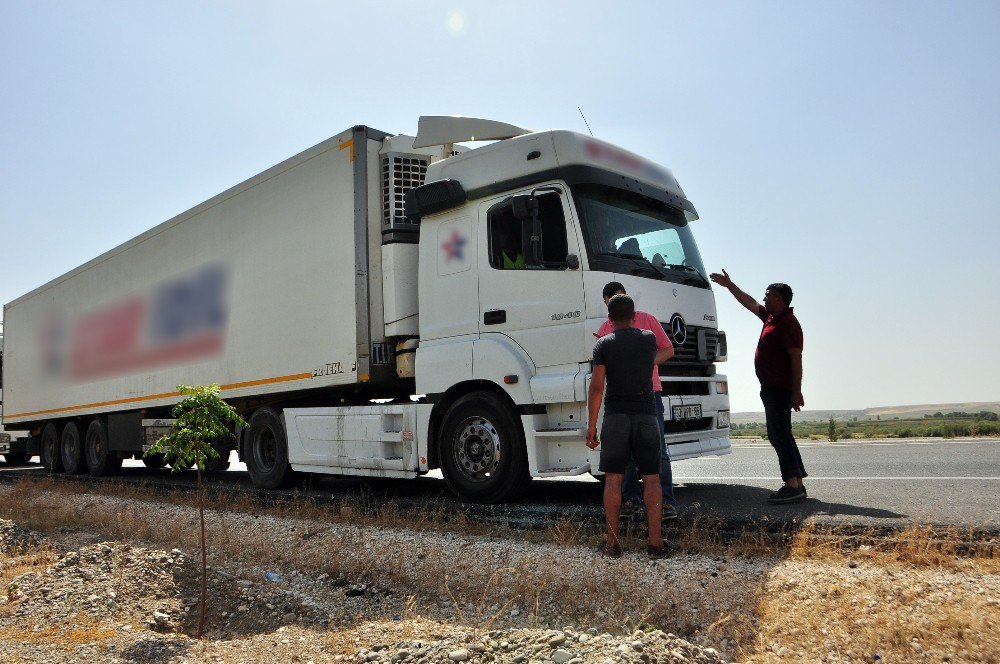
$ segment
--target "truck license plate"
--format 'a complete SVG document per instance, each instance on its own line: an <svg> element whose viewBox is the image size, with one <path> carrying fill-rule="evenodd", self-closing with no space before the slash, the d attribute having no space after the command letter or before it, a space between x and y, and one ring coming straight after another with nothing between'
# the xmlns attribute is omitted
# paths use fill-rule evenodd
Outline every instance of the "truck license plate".
<svg viewBox="0 0 1000 664"><path fill-rule="evenodd" d="M692 419L702 417L702 411L700 403L693 405L672 406L672 419L677 420Z"/></svg>

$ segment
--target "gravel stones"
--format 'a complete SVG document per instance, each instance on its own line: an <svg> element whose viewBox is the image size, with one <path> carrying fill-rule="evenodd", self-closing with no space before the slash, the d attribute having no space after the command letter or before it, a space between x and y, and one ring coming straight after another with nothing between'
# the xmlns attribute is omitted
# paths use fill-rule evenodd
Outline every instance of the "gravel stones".
<svg viewBox="0 0 1000 664"><path fill-rule="evenodd" d="M507 662L518 664L530 662L547 662L555 664L581 664L585 662L669 662L699 664L716 664L724 661L717 652L703 649L680 638L660 631L639 632L623 639L609 634L593 635L581 644L579 637L583 632L569 625L559 632L528 629L494 630L481 635L455 633L433 641L402 640L379 652L360 650L353 656L357 661L388 662ZM551 645L561 634L565 648ZM636 643L641 644L641 653L636 650Z"/></svg>
<svg viewBox="0 0 1000 664"><path fill-rule="evenodd" d="M454 623L418 620L363 623L356 633L362 636L352 655L330 653L326 623L349 602L363 602L377 610L391 596L369 584L350 583L341 576L305 574L297 570L281 570L281 584L264 580L261 570L240 569L249 578L238 578L229 571L209 569L209 626L222 625L238 637L197 642L184 635L193 631L198 612L197 592L200 575L196 559L175 548L168 552L122 542L99 542L59 554L39 536L0 519L0 548L3 566L17 566L19 554L38 557L43 550L52 563L15 576L0 593L0 615L7 638L0 638L0 661L35 661L56 664L90 660L112 663L142 661L245 663L275 661L303 662L342 661L420 664L459 662L546 662L570 664L613 658L616 663L652 660L623 657L616 649L629 641L642 640L645 652L666 656L675 651L699 656L676 661L721 662L721 657L705 659L699 647L674 637L657 647L652 643L666 635L637 633L623 640L591 629L508 629L483 633ZM388 633L415 624L435 638L385 640ZM91 640L80 643L79 638L64 636L86 632ZM499 605L488 606L495 615L502 611Z"/></svg>

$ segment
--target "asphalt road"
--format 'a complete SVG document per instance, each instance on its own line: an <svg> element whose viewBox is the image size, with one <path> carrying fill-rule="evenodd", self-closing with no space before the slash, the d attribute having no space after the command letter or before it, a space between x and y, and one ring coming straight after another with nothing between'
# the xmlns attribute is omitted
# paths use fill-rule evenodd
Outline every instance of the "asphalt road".
<svg viewBox="0 0 1000 664"><path fill-rule="evenodd" d="M911 523L970 526L978 530L1000 530L1000 439L913 439L902 441L799 442L808 477L805 482L810 497L804 502L788 506L770 506L765 498L780 485L776 455L767 442L734 441L732 455L675 463L674 473L680 509L727 519L777 519L785 521L813 516L822 523L900 527Z"/></svg>
<svg viewBox="0 0 1000 664"><path fill-rule="evenodd" d="M964 526L980 531L1000 532L1000 439L911 439L904 441L805 442L800 444L805 466L810 475L806 482L809 499L792 505L770 506L766 497L780 486L776 456L766 441L734 441L731 455L681 461L674 464L675 491L682 523L702 517L736 527L752 523L778 530L811 517L821 524L858 527L901 528L911 524ZM526 523L559 516L601 519L601 484L591 477L534 480L527 495L518 504L496 507L462 507L448 491L438 472L415 480L321 479L307 489L333 501L363 497L374 505L396 500L401 506L436 501L458 512L465 510L474 518L524 519ZM169 470L149 471L140 462L126 461L122 478L133 481L163 481L171 477ZM230 471L209 478L211 484L251 485L243 464L234 463ZM39 467L18 469L0 465L0 473L45 472ZM193 472L169 479L173 482L193 482Z"/></svg>

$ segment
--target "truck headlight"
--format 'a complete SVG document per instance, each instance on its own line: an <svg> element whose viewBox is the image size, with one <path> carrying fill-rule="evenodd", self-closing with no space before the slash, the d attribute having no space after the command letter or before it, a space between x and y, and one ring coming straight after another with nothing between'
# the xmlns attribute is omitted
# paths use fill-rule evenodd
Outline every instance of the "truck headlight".
<svg viewBox="0 0 1000 664"><path fill-rule="evenodd" d="M717 417L717 428L729 428L730 424L730 411L719 411Z"/></svg>
<svg viewBox="0 0 1000 664"><path fill-rule="evenodd" d="M728 385L727 381L720 381L715 383L716 387L716 394L728 394Z"/></svg>

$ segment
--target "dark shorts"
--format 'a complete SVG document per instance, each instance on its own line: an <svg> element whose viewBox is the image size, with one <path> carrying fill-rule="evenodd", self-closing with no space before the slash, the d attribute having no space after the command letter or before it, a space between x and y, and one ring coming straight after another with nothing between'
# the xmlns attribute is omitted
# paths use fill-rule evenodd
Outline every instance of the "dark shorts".
<svg viewBox="0 0 1000 664"><path fill-rule="evenodd" d="M660 474L660 445L658 429L655 415L605 414L601 431L601 447L599 468L602 472L620 474L624 473L630 458L634 460L639 476Z"/></svg>

